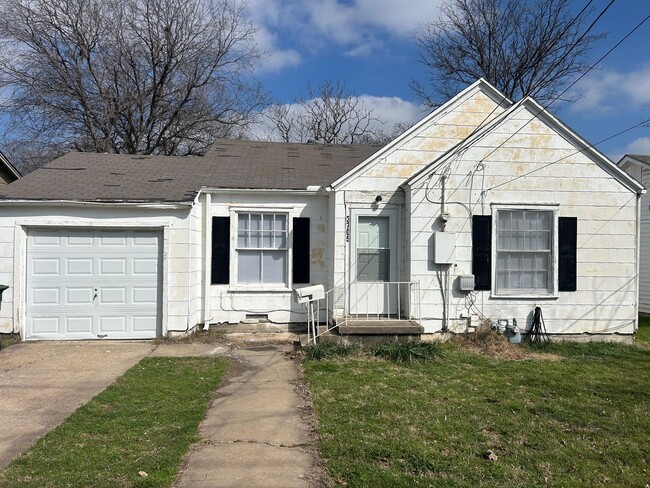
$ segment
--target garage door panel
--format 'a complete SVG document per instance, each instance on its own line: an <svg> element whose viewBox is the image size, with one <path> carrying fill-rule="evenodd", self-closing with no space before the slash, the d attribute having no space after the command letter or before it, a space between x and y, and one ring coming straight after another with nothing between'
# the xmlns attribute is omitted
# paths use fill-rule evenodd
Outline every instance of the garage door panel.
<svg viewBox="0 0 650 488"><path fill-rule="evenodd" d="M93 237L84 232L76 232L72 231L65 239L64 242L67 246L76 248L81 247L92 247L94 242Z"/></svg>
<svg viewBox="0 0 650 488"><path fill-rule="evenodd" d="M93 330L93 316L81 316L79 317L66 317L65 324L65 334L76 334L83 333L92 334Z"/></svg>
<svg viewBox="0 0 650 488"><path fill-rule="evenodd" d="M135 305L147 305L156 304L157 300L158 290L154 287L133 287L132 292L132 303Z"/></svg>
<svg viewBox="0 0 650 488"><path fill-rule="evenodd" d="M33 275L38 276L59 276L60 272L59 259L51 258L33 258L31 261L31 271Z"/></svg>
<svg viewBox="0 0 650 488"><path fill-rule="evenodd" d="M77 288L66 287L66 304L84 304L89 306L93 304L94 289L89 287Z"/></svg>
<svg viewBox="0 0 650 488"><path fill-rule="evenodd" d="M31 236L31 246L35 248L47 247L48 248L55 248L60 247L60 237L56 234L52 235L51 231L48 233L44 233L37 235Z"/></svg>
<svg viewBox="0 0 650 488"><path fill-rule="evenodd" d="M157 319L155 315L150 316L133 316L132 318L133 328L134 332L145 332L155 330L156 328Z"/></svg>
<svg viewBox="0 0 650 488"><path fill-rule="evenodd" d="M133 258L133 276L156 276L158 269L158 264L157 260L153 259L139 258Z"/></svg>
<svg viewBox="0 0 650 488"><path fill-rule="evenodd" d="M126 333L127 327L127 315L116 315L114 316L107 315L99 317L99 330L100 334L107 332L117 332Z"/></svg>
<svg viewBox="0 0 650 488"><path fill-rule="evenodd" d="M70 276L93 276L93 258L65 258L65 264L66 274Z"/></svg>
<svg viewBox="0 0 650 488"><path fill-rule="evenodd" d="M51 316L47 317L34 317L31 324L32 326L32 332L35 334L54 334L58 335L60 331L59 328L60 318Z"/></svg>
<svg viewBox="0 0 650 488"><path fill-rule="evenodd" d="M34 287L30 297L31 305L60 305L60 300L59 302L60 297L59 288L45 287Z"/></svg>
<svg viewBox="0 0 650 488"><path fill-rule="evenodd" d="M126 287L103 287L98 290L98 297L101 304L117 304L126 305L127 291Z"/></svg>
<svg viewBox="0 0 650 488"><path fill-rule="evenodd" d="M122 235L116 235L115 233L103 232L100 235L100 242L99 240L100 247L118 247L123 248L127 246L127 240L126 236Z"/></svg>
<svg viewBox="0 0 650 488"><path fill-rule="evenodd" d="M117 259L113 258L100 258L99 261L99 275L115 275L126 276L126 258Z"/></svg>
<svg viewBox="0 0 650 488"><path fill-rule="evenodd" d="M28 233L27 266L27 339L90 339L99 337L114 338L154 338L159 333L162 314L161 303L161 233L157 231L133 231L97 229L30 229Z"/></svg>

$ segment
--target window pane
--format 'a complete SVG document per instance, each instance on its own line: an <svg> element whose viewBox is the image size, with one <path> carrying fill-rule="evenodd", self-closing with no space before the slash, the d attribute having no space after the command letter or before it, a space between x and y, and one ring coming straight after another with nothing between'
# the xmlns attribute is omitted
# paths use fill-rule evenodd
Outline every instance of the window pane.
<svg viewBox="0 0 650 488"><path fill-rule="evenodd" d="M249 214L239 214L238 217L238 229L241 230L245 230L249 228Z"/></svg>
<svg viewBox="0 0 650 488"><path fill-rule="evenodd" d="M286 251L263 251L262 259L263 271L263 283L286 283Z"/></svg>
<svg viewBox="0 0 650 488"><path fill-rule="evenodd" d="M262 215L260 214L250 214L250 229L258 231L261 230L261 221Z"/></svg>
<svg viewBox="0 0 650 488"><path fill-rule="evenodd" d="M254 248L260 248L261 246L261 231L250 231L248 245L247 247Z"/></svg>
<svg viewBox="0 0 650 488"><path fill-rule="evenodd" d="M247 233L244 231L239 230L241 231L238 231L238 241L237 246L240 247L248 247L247 238Z"/></svg>
<svg viewBox="0 0 650 488"><path fill-rule="evenodd" d="M275 241L275 245L274 247L278 249L282 249L286 248L286 233L284 232L276 232L274 233Z"/></svg>
<svg viewBox="0 0 650 488"><path fill-rule="evenodd" d="M268 231L272 230L273 228L273 218L274 218L273 214L264 214L263 217L263 230Z"/></svg>
<svg viewBox="0 0 650 488"><path fill-rule="evenodd" d="M272 248L273 246L273 236L271 231L265 231L263 232L262 241L262 247L267 248Z"/></svg>
<svg viewBox="0 0 650 488"><path fill-rule="evenodd" d="M238 282L243 283L257 283L261 282L261 251L239 251L238 256Z"/></svg>
<svg viewBox="0 0 650 488"><path fill-rule="evenodd" d="M274 230L279 231L277 230L286 231L287 229L287 216L285 215L275 215L275 225Z"/></svg>

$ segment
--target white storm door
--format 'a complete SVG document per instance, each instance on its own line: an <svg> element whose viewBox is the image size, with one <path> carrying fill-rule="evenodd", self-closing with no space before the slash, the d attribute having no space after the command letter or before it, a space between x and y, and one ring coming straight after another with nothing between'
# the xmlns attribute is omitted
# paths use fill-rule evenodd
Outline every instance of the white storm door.
<svg viewBox="0 0 650 488"><path fill-rule="evenodd" d="M384 210L370 215L360 210L352 211L352 229L350 283L349 301L351 314L358 314L378 317L396 315L398 299L398 285L390 282L396 281L397 246L397 212L393 210Z"/></svg>
<svg viewBox="0 0 650 488"><path fill-rule="evenodd" d="M155 231L93 229L29 229L27 238L26 339L148 339L158 336L161 322L161 234Z"/></svg>

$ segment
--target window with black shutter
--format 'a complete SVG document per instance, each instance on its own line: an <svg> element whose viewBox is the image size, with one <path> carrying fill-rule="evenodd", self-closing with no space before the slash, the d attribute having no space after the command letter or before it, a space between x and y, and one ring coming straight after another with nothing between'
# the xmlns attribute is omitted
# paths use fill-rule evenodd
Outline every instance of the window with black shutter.
<svg viewBox="0 0 650 488"><path fill-rule="evenodd" d="M292 279L294 284L310 283L310 229L310 218L297 217L293 219L293 250Z"/></svg>
<svg viewBox="0 0 650 488"><path fill-rule="evenodd" d="M211 284L228 284L230 272L230 217L212 217L212 251L211 274Z"/></svg>

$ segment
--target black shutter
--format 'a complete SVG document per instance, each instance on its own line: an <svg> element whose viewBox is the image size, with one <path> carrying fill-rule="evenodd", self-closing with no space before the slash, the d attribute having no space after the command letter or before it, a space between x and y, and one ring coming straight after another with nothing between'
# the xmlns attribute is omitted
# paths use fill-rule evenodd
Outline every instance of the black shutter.
<svg viewBox="0 0 650 488"><path fill-rule="evenodd" d="M310 218L297 217L293 219L293 258L292 277L293 283L310 283L310 274L309 270L310 264Z"/></svg>
<svg viewBox="0 0 650 488"><path fill-rule="evenodd" d="M475 215L472 219L472 272L475 278L475 290L491 290L491 246L492 238L491 233L492 229L491 220L491 216Z"/></svg>
<svg viewBox="0 0 650 488"><path fill-rule="evenodd" d="M558 264L559 268L558 273L558 285L559 291L577 291L577 217L560 217L558 220Z"/></svg>
<svg viewBox="0 0 650 488"><path fill-rule="evenodd" d="M211 284L229 284L230 248L230 217L212 217L212 251L211 274Z"/></svg>

